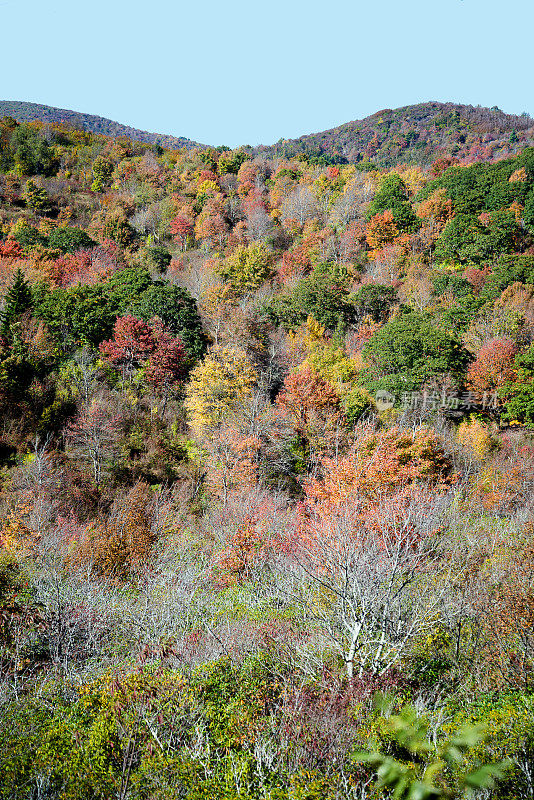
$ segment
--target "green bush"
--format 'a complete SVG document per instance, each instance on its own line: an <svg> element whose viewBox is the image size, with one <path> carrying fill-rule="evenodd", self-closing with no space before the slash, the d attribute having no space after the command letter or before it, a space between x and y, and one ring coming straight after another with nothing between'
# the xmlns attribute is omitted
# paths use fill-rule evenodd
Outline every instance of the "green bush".
<svg viewBox="0 0 534 800"><path fill-rule="evenodd" d="M276 295L265 307L266 316L274 323L283 327L287 330L293 330L300 326L310 315L327 329L334 330L338 328L343 329L358 319L358 313L353 304L349 293L342 280L334 278L331 274L316 272L300 281L291 289Z"/></svg>
<svg viewBox="0 0 534 800"><path fill-rule="evenodd" d="M395 388L394 394L404 391L411 391L432 378L450 373L457 380L463 376L471 357L457 338L436 326L432 320L421 313L411 311L395 317L374 333L364 347L362 352L365 359L371 366L367 374L367 387L376 391L379 387L391 391Z"/></svg>
<svg viewBox="0 0 534 800"><path fill-rule="evenodd" d="M53 229L49 235L48 240L49 247L60 249L63 253L73 253L81 249L86 249L95 246L95 242L88 235L84 230L76 227L62 226Z"/></svg>

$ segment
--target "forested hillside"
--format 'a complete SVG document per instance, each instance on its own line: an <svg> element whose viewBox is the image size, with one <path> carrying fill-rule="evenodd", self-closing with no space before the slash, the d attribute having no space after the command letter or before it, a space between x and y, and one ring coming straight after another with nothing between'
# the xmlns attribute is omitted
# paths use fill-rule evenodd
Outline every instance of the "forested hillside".
<svg viewBox="0 0 534 800"><path fill-rule="evenodd" d="M534 145L534 122L528 114L518 116L506 114L496 107L491 109L448 103L429 102L397 109L384 109L365 119L347 123L330 130L303 136L293 140L282 140L269 148L259 148L260 152L292 158L302 152L316 155L327 154L341 162L369 160L382 167L391 167L401 162L430 166L438 156L451 156L467 162L502 158L518 152L527 145Z"/></svg>
<svg viewBox="0 0 534 800"><path fill-rule="evenodd" d="M290 158L304 156L312 162L329 161L340 163L367 161L381 167L392 167L399 163L417 164L428 167L439 157L452 157L464 162L495 160L518 153L527 146L534 146L534 120L526 113L520 116L506 114L496 107L491 109L450 103L429 102L397 109L384 109L364 119L343 124L337 128L304 136L291 140L282 140L272 146L242 147L250 155ZM123 137L172 149L205 147L186 138L138 130L102 117L31 103L15 101L0 101L0 116L10 116L20 123L37 122L66 125L95 134L111 137Z"/></svg>
<svg viewBox="0 0 534 800"><path fill-rule="evenodd" d="M340 164L340 144L292 153L201 148L165 149L155 144L109 138L67 125L0 119L0 545L0 797L4 800L202 800L368 800L380 798L485 798L515 800L534 797L534 153L527 120L488 122L489 150L474 150L473 114L463 143L452 152L447 124L417 165L393 150Z"/></svg>
<svg viewBox="0 0 534 800"><path fill-rule="evenodd" d="M91 133L111 137L126 137L133 140L175 149L198 147L203 146L184 137L177 137L166 134L152 133L136 129L131 127L99 116L33 103L14 101L0 101L0 117L9 116L20 123L35 122L50 123L54 125L65 124L73 128L87 131Z"/></svg>

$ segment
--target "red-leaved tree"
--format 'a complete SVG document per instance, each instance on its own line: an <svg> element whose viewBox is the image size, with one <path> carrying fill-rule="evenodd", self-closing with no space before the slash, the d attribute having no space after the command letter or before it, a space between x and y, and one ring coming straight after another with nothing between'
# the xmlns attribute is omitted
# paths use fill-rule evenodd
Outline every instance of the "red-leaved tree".
<svg viewBox="0 0 534 800"><path fill-rule="evenodd" d="M144 368L144 381L153 391L164 399L164 407L172 389L184 378L187 367L187 358L182 339L172 334L157 317L147 323L130 315L116 320L113 339L101 343L100 352L106 361L121 370L124 378L130 379L137 370Z"/></svg>
<svg viewBox="0 0 534 800"><path fill-rule="evenodd" d="M467 373L467 382L474 391L482 393L496 390L509 381L514 379L516 375L514 360L517 353L517 347L514 341L507 337L491 338L481 348L476 359L470 366Z"/></svg>
<svg viewBox="0 0 534 800"><path fill-rule="evenodd" d="M172 220L170 228L171 233L174 238L179 244L181 249L183 250L187 249L187 242L188 236L194 231L194 224L192 219L188 216L186 214L180 213Z"/></svg>
<svg viewBox="0 0 534 800"><path fill-rule="evenodd" d="M164 327L158 319L151 321L151 330L155 346L149 356L145 372L145 381L156 393L161 395L166 403L170 392L182 381L186 372L187 360L185 349L182 340L174 335Z"/></svg>
<svg viewBox="0 0 534 800"><path fill-rule="evenodd" d="M148 324L130 315L116 319L112 340L104 341L100 346L100 351L104 359L116 367L120 368L125 377L131 377L134 371L140 367L155 350L156 344L152 330Z"/></svg>

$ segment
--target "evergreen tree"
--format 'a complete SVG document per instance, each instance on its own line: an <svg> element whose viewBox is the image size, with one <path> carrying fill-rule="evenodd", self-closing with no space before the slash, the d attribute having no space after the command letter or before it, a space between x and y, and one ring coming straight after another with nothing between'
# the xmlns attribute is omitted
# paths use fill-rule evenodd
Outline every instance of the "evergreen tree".
<svg viewBox="0 0 534 800"><path fill-rule="evenodd" d="M50 209L51 202L46 190L36 185L34 181L30 179L26 183L23 195L27 207L38 212Z"/></svg>
<svg viewBox="0 0 534 800"><path fill-rule="evenodd" d="M31 290L22 270L18 268L14 276L13 282L6 294L4 300L4 307L0 315L0 333L4 336L9 334L14 321L27 310L33 306L33 299Z"/></svg>

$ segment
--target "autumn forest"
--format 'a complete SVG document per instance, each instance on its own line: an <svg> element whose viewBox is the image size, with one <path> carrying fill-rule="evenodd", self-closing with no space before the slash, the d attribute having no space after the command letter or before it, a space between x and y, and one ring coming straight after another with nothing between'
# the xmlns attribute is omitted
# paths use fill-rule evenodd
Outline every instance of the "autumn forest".
<svg viewBox="0 0 534 800"><path fill-rule="evenodd" d="M534 799L534 120L491 109L433 103L384 110L358 123L266 147L212 147L132 130L129 138L100 118L70 119L12 103L0 122L0 800L357 800L447 798Z"/></svg>

